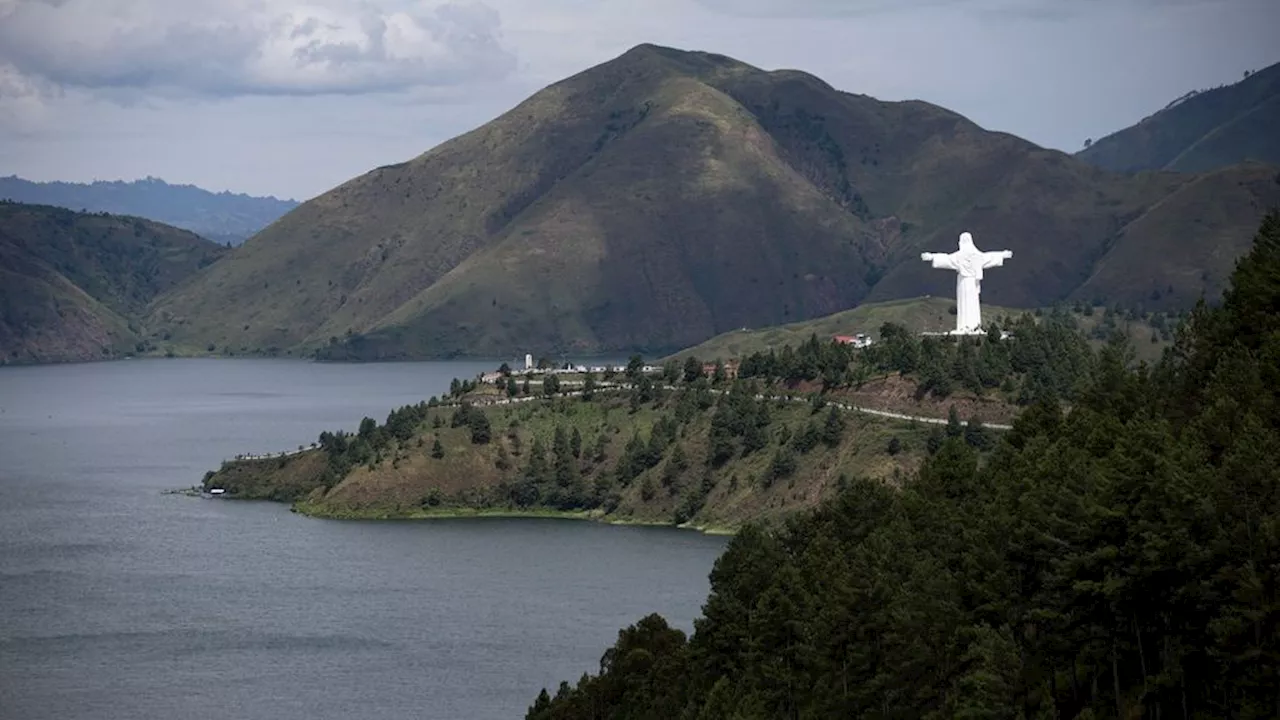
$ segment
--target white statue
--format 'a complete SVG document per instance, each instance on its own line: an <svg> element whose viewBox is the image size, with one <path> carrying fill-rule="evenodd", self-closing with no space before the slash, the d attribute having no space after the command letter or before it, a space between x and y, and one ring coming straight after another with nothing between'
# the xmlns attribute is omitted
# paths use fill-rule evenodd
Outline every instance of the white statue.
<svg viewBox="0 0 1280 720"><path fill-rule="evenodd" d="M922 253L922 260L931 262L934 268L954 270L957 274L957 327L951 334L959 335L983 333L979 300L984 269L1002 266L1004 260L1012 258L1012 251L981 252L975 247L970 233L964 231L959 238L959 249L952 253Z"/></svg>

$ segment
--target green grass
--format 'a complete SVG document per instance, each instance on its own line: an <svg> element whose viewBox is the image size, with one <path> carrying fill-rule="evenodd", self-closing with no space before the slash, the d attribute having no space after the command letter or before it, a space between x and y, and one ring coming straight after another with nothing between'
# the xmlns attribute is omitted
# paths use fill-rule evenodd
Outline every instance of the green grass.
<svg viewBox="0 0 1280 720"><path fill-rule="evenodd" d="M665 358L679 360L692 356L706 362L718 359L742 358L753 353L780 349L785 345L797 346L816 334L820 341L829 342L834 335L851 335L861 332L877 339L880 326L887 322L900 324L915 332L939 332L954 329L955 317L948 310L955 305L953 299L934 297L865 304L854 309L815 319L776 327L733 331L715 337ZM1171 342L1164 339L1151 343L1152 326L1146 318L1118 319L1117 328L1128 337L1140 360L1154 362ZM1105 308L1095 308L1091 315L1075 312L1073 316L1083 332L1088 334L1105 318ZM1004 317L1015 317L1033 311L991 306L983 306L984 322L997 321ZM1101 345L1105 340L1094 339L1092 344Z"/></svg>

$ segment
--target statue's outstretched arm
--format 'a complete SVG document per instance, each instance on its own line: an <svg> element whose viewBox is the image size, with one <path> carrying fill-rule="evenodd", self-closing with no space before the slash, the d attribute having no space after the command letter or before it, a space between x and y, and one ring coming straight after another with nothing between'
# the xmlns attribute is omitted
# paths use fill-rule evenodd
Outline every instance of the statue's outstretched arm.
<svg viewBox="0 0 1280 720"><path fill-rule="evenodd" d="M955 270L956 266L950 255L945 253L922 253L921 259L932 263L932 267L938 269L946 269Z"/></svg>
<svg viewBox="0 0 1280 720"><path fill-rule="evenodd" d="M1012 251L995 251L983 253L983 258L982 267L986 268L1002 266L1004 260L1012 258Z"/></svg>

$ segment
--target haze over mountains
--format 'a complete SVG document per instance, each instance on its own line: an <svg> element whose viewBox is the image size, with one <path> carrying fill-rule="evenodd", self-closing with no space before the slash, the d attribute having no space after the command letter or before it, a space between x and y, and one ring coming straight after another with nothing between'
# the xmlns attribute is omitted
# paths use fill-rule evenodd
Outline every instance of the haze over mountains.
<svg viewBox="0 0 1280 720"><path fill-rule="evenodd" d="M1116 171L1167 170L1203 172L1250 160L1280 164L1280 62L1248 75L1240 82L1200 92L1193 91L1135 125L1098 140L1077 154L1079 158L1103 168Z"/></svg>
<svg viewBox="0 0 1280 720"><path fill-rule="evenodd" d="M404 163L378 168L302 205L231 255L157 301L149 323L180 338L234 348L320 350L323 357L365 359L467 355L508 356L517 351L579 353L679 349L728 329L776 324L828 314L865 301L952 293L953 279L919 261L921 250L950 250L959 231L972 230L981 248L1014 250L1014 261L986 277L983 302L1016 307L1041 306L1064 300L1099 299L1160 309L1188 306L1203 293L1215 296L1267 207L1280 203L1276 168L1260 164L1225 167L1203 176L1173 173L1118 174L1003 133L988 132L951 111L923 102L887 102L835 90L819 79L798 71L767 72L723 56L642 45L608 62L548 87L497 119Z"/></svg>
<svg viewBox="0 0 1280 720"><path fill-rule="evenodd" d="M225 192L215 193L190 185L174 185L152 177L131 182L115 181L97 181L92 183L34 182L11 176L0 178L0 199L79 210L142 217L191 231L216 242L237 245L298 205L297 201Z"/></svg>

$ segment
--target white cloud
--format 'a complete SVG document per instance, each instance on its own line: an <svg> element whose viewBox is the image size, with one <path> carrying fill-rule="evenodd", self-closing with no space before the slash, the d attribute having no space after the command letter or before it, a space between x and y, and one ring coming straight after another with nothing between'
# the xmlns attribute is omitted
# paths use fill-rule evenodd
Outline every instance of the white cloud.
<svg viewBox="0 0 1280 720"><path fill-rule="evenodd" d="M45 180L129 179L150 175L222 189L307 197L378 165L399 162L489 120L543 86L604 61L641 42L722 53L765 69L794 68L810 72L840 89L888 100L919 98L958 111L982 125L1065 150L1134 122L1188 90L1235 81L1244 69L1258 69L1278 60L1273 31L1280 19L1277 0L864 0L484 0L484 4L443 5L443 0L0 0L0 171ZM12 22L25 13L20 31Z"/></svg>
<svg viewBox="0 0 1280 720"><path fill-rule="evenodd" d="M99 90L140 90L212 96L358 94L447 85L506 77L515 67L515 57L502 46L499 13L478 1L373 0L0 0L0 62L32 83L46 82L59 87Z"/></svg>

